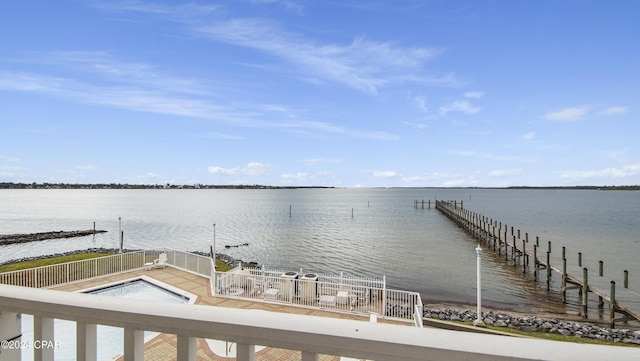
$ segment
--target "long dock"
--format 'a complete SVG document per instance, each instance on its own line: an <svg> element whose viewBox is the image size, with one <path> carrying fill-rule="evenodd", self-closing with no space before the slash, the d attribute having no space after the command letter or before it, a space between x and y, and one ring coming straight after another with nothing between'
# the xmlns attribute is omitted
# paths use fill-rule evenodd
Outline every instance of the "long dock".
<svg viewBox="0 0 640 361"><path fill-rule="evenodd" d="M635 320L640 322L640 293L628 288L628 272L624 271L624 278L623 287L616 289L616 282L606 280L603 276L603 262L599 261L598 276L589 278L588 268L582 266L582 254L578 253L578 259L576 263L568 263L564 246L562 249L561 264L554 264L551 257L552 245L548 240L546 249L541 247L539 237L535 237L535 241L530 242L528 233L521 234L519 229L515 232L513 227L509 227L505 224L464 208L463 201L449 201L435 200L435 207L475 239L485 244L486 248L493 251L504 261L522 269L523 274L531 270L535 281L543 277L546 281L547 291L551 289L553 273L560 275L561 279L562 302L567 302L567 291L577 289L582 308L581 313L584 318L588 318L589 292L598 296L598 308L603 309L606 301L609 305L609 320L611 328L615 328L615 322ZM418 201L413 205L418 209Z"/></svg>

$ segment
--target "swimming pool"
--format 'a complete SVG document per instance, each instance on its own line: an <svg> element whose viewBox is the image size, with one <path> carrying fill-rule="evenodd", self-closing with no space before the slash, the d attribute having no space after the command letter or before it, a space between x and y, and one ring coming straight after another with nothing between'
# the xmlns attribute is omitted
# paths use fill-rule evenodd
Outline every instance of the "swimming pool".
<svg viewBox="0 0 640 361"><path fill-rule="evenodd" d="M147 300L155 302L182 303L195 303L196 296L148 277L145 276L118 282L80 291L80 292L104 296L142 300ZM97 360L113 360L122 354L123 350L124 331L122 328L98 325L97 330ZM55 361L76 361L76 322L55 319L54 324L54 339L59 342L59 347L55 349ZM22 341L33 341L33 315L22 315ZM33 359L33 349L22 349L22 359ZM145 332L145 341L157 335L157 333Z"/></svg>

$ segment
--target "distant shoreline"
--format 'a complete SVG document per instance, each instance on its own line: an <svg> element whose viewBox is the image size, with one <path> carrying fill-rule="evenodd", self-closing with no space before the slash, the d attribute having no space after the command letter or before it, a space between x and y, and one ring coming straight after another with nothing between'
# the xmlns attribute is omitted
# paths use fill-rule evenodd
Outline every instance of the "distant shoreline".
<svg viewBox="0 0 640 361"><path fill-rule="evenodd" d="M64 183L24 183L0 182L0 189L328 189L345 188L347 187L323 186L285 186L263 185L256 184L252 185L208 185L202 184L182 185L164 184L166 185L152 184L138 184L104 183L86 184ZM582 186L517 186L495 187L431 187L427 186L423 187L369 187L369 189L383 189L387 188L394 189L492 189L519 190L640 190L640 185L602 186L592 186L584 185Z"/></svg>

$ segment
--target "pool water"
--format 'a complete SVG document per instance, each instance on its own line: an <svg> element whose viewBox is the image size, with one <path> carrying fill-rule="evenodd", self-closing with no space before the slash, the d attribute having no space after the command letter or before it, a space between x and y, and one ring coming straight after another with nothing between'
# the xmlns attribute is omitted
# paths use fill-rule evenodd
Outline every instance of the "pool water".
<svg viewBox="0 0 640 361"><path fill-rule="evenodd" d="M140 300L147 300L155 302L184 303L189 302L189 298L166 289L142 279L137 279L110 286L92 290L85 293L107 296ZM54 361L76 361L76 322L55 319L54 324L54 341L58 341L59 347L54 350ZM114 359L123 353L124 330L122 328L98 325L97 330L97 359L101 361ZM22 341L33 341L33 315L22 315ZM33 349L22 349L22 360L33 359ZM150 332L145 332L145 340L153 334Z"/></svg>

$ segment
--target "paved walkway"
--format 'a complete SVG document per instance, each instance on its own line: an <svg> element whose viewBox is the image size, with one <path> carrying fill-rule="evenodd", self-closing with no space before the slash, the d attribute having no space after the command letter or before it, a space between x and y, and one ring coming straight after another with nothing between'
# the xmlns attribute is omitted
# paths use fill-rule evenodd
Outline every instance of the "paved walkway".
<svg viewBox="0 0 640 361"><path fill-rule="evenodd" d="M267 311L299 314L322 317L344 318L369 322L368 317L350 314L334 312L316 309L293 307L281 304L256 302L212 296L209 287L209 280L204 277L170 267L162 269L156 269L149 271L139 270L117 274L57 287L53 289L67 291L76 291L137 277L144 275L191 293L198 295L196 304L222 307L265 310ZM176 360L176 335L160 334L145 344L145 360L160 361L171 361ZM271 348L265 348L256 352L256 360L267 361L290 361L301 360L301 352L297 351ZM212 351L205 339L198 339L198 360L210 360L221 361L235 360L235 357L226 357L221 351L217 354ZM320 361L341 361L340 357L328 355L320 355ZM384 320L379 318L377 322L385 322L406 325L410 324L397 321ZM122 357L117 361L123 361Z"/></svg>

